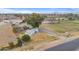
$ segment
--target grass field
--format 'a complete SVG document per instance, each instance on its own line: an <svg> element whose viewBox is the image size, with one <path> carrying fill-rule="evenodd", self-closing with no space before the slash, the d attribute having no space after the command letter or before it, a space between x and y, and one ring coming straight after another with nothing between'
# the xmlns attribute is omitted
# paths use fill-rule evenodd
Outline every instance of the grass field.
<svg viewBox="0 0 79 59"><path fill-rule="evenodd" d="M45 24L41 25L41 27L52 30L53 31L60 33L62 33L74 31L79 31L79 20L74 20L76 21L64 21L59 23L53 24Z"/></svg>

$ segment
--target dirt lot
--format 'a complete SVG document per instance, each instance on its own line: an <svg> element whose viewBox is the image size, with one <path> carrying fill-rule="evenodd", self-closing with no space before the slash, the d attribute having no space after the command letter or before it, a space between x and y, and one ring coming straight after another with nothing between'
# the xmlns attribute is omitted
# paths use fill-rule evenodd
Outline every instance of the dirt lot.
<svg viewBox="0 0 79 59"><path fill-rule="evenodd" d="M16 37L12 31L12 28L10 24L8 23L3 23L5 24L1 24L0 27L0 47L2 47L8 45L9 42L14 41Z"/></svg>
<svg viewBox="0 0 79 59"><path fill-rule="evenodd" d="M55 38L57 37L47 35L46 33L40 32L41 33L37 33L31 37L31 41L30 41L26 43L25 44L24 46L12 49L12 51L24 51L31 50L29 51L34 50L38 50L43 47L49 43L53 41L58 40L58 38Z"/></svg>

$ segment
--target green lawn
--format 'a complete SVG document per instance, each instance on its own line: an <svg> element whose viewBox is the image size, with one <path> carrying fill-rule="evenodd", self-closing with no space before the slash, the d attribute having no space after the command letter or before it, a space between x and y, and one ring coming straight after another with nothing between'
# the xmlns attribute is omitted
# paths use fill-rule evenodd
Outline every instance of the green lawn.
<svg viewBox="0 0 79 59"><path fill-rule="evenodd" d="M65 21L55 24L44 24L40 27L43 27L57 32L62 33L72 31L79 31L79 20L74 20L76 21Z"/></svg>

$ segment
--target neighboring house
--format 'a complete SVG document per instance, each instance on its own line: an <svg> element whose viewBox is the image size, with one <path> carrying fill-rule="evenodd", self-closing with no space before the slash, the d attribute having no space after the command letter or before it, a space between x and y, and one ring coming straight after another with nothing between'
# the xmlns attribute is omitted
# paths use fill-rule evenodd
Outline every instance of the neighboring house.
<svg viewBox="0 0 79 59"><path fill-rule="evenodd" d="M28 23L24 23L17 25L20 27L24 27L25 26L31 29L32 28L34 28L32 26L27 24Z"/></svg>
<svg viewBox="0 0 79 59"><path fill-rule="evenodd" d="M13 19L10 19L12 20L3 20L3 22L8 23L14 24L18 24L22 22L22 20L18 19L20 20L15 19L17 20Z"/></svg>
<svg viewBox="0 0 79 59"><path fill-rule="evenodd" d="M30 36L34 35L35 33L39 32L39 29L37 28L33 28L35 29L29 29L25 31L25 35L26 34Z"/></svg>
<svg viewBox="0 0 79 59"><path fill-rule="evenodd" d="M26 31L28 29L32 29L33 27L32 26L27 24L28 23L20 23L18 24L18 23L14 25L18 27L23 31Z"/></svg>
<svg viewBox="0 0 79 59"><path fill-rule="evenodd" d="M6 16L6 14L2 14L1 16L0 14L0 20L8 20L15 19L19 19L21 18L14 15L7 14Z"/></svg>
<svg viewBox="0 0 79 59"><path fill-rule="evenodd" d="M14 24L18 24L22 22L22 20L18 19L20 20L15 19L17 20L14 19L9 21L11 22L10 23Z"/></svg>
<svg viewBox="0 0 79 59"><path fill-rule="evenodd" d="M58 19L56 18L45 18L43 22L41 23L43 24L47 24L58 23Z"/></svg>

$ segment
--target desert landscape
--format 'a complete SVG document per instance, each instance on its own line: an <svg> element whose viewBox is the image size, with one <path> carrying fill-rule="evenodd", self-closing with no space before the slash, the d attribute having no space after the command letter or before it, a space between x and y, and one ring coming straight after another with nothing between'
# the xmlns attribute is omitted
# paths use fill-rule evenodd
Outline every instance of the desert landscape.
<svg viewBox="0 0 79 59"><path fill-rule="evenodd" d="M78 45L79 35L79 14L75 13L34 13L28 14L30 13L22 14L17 13L13 14L0 14L0 50L3 51L53 51L58 50L56 51L71 50L69 51L74 50L79 50L77 49L79 44Z"/></svg>

